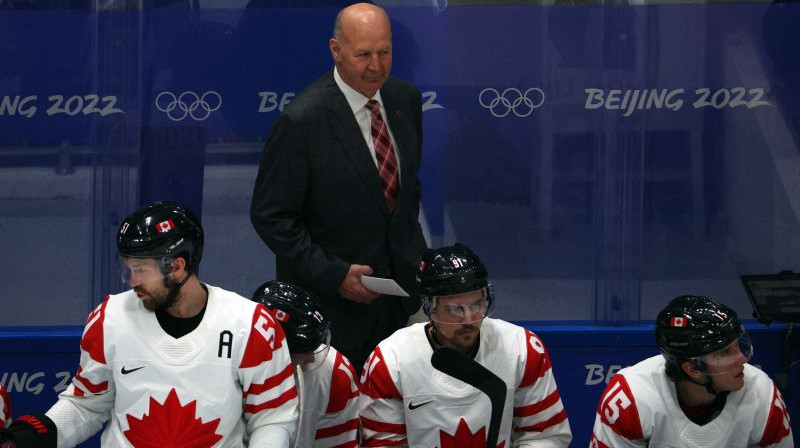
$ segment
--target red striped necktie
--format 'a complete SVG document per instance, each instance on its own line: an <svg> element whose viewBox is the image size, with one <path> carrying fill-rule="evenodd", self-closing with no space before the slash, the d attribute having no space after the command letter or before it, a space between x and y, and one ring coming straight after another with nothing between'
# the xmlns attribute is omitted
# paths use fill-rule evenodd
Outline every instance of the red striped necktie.
<svg viewBox="0 0 800 448"><path fill-rule="evenodd" d="M382 117L379 104L376 100L370 99L366 106L370 109L371 115L371 130L378 167L378 171L387 205L390 212L393 211L399 189L399 175L397 161L387 126Z"/></svg>

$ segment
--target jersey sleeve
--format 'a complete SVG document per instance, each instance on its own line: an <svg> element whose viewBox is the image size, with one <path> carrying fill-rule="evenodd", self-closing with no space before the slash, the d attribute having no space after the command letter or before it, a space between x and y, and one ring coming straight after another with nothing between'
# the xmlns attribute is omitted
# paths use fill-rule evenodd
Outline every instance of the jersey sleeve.
<svg viewBox="0 0 800 448"><path fill-rule="evenodd" d="M562 403L547 350L541 340L534 333L523 329L525 337L522 360L519 366L521 379L514 392L514 408L512 428L512 443L514 447L529 447L540 446L540 441L546 441L547 446L567 447L570 443L572 436L566 412Z"/></svg>
<svg viewBox="0 0 800 448"><path fill-rule="evenodd" d="M313 448L354 448L358 446L359 409L359 400L360 396L358 378L352 365L341 353L336 352L328 394L328 402L324 413L317 423Z"/></svg>
<svg viewBox="0 0 800 448"><path fill-rule="evenodd" d="M794 448L793 438L790 420L785 402L780 392L772 382L772 390L768 408L768 414L763 434L758 445L759 447Z"/></svg>
<svg viewBox="0 0 800 448"><path fill-rule="evenodd" d="M596 410L596 415L590 447L595 448L626 447L647 447L647 442L644 438L639 413L632 393L624 376L616 373L612 378L601 397Z"/></svg>
<svg viewBox="0 0 800 448"><path fill-rule="evenodd" d="M238 377L243 390L244 416L251 447L269 447L288 446L295 436L298 417L298 398L289 351L282 328L262 305L258 304L253 312L252 325L238 370Z"/></svg>
<svg viewBox="0 0 800 448"><path fill-rule="evenodd" d="M115 392L111 369L106 361L105 348L105 337L106 309L111 297L107 297L88 317L80 343L80 363L70 385L59 395L59 399L46 413L54 422L58 429L58 447L72 447L82 442L101 429L103 425L110 417L114 402Z"/></svg>
<svg viewBox="0 0 800 448"><path fill-rule="evenodd" d="M12 412L10 400L7 390L0 383L0 429L7 428L10 424L12 420Z"/></svg>
<svg viewBox="0 0 800 448"><path fill-rule="evenodd" d="M402 396L396 384L390 368L379 345L370 356L364 368L361 380L362 384L363 403L360 416L363 433L361 447L374 447L381 446L408 447ZM389 361L393 361L390 357Z"/></svg>

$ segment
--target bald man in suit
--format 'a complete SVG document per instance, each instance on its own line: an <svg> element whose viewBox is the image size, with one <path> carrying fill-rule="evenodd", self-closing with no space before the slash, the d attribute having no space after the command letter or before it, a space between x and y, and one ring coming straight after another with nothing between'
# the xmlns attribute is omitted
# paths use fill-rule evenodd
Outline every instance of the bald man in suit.
<svg viewBox="0 0 800 448"><path fill-rule="evenodd" d="M332 320L332 344L360 369L371 351L379 342L407 323L408 316L420 309L415 276L421 255L426 246L418 220L421 191L418 175L422 142L422 105L420 92L413 84L390 76L392 61L391 25L383 8L361 2L339 12L329 44L335 67L298 94L273 125L262 156L251 205L251 220L257 232L276 256L276 279L297 285L316 294L324 311ZM372 131L373 109L367 107L368 100L375 100L380 107L380 115L388 126L399 178L399 188L392 194L385 192L379 172L381 164ZM411 295L407 298L380 295L366 289L361 281L362 274L392 278Z"/></svg>

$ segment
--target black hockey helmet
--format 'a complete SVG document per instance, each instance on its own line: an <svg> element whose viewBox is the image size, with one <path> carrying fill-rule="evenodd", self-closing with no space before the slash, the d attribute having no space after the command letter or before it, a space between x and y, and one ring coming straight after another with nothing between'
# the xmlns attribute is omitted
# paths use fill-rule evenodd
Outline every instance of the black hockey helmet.
<svg viewBox="0 0 800 448"><path fill-rule="evenodd" d="M166 276L171 270L171 262L175 257L184 257L187 264L187 272L196 274L201 260L204 242L204 234L200 222L193 213L186 208L169 201L158 201L142 207L125 218L119 228L117 236L117 247L119 255L125 258L153 258L159 260L159 265Z"/></svg>
<svg viewBox="0 0 800 448"><path fill-rule="evenodd" d="M681 375L683 371L679 366L685 361L692 361L728 346L732 342L747 335L734 310L714 300L704 296L685 295L673 299L656 317L656 341L667 363L667 369ZM748 359L753 349L748 339L742 351ZM704 370L704 363L697 363L698 368Z"/></svg>
<svg viewBox="0 0 800 448"><path fill-rule="evenodd" d="M423 255L417 275L417 282L419 286L423 310L429 317L433 306L433 299L438 296L445 296L468 293L486 288L487 310L490 310L494 301L494 293L488 278L488 271L477 255L467 245L456 243L451 246L447 246L436 249L428 249Z"/></svg>
<svg viewBox="0 0 800 448"><path fill-rule="evenodd" d="M330 322L323 314L316 300L308 293L299 287L283 282L273 280L260 285L253 294L252 300L262 304L273 313L275 317L281 324L287 339L289 350L291 354L320 351L328 347L330 340ZM322 344L326 346L318 350Z"/></svg>

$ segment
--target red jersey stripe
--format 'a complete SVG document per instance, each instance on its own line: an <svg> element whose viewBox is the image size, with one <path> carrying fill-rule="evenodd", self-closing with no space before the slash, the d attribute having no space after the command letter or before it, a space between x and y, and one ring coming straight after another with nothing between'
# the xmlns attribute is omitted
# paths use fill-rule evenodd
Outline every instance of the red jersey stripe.
<svg viewBox="0 0 800 448"><path fill-rule="evenodd" d="M556 404L560 399L560 393L556 390L543 400L537 403L514 408L514 417L528 417L536 414Z"/></svg>
<svg viewBox="0 0 800 448"><path fill-rule="evenodd" d="M343 433L357 429L360 421L356 418L340 424L333 426L325 428L318 429L315 433L315 439L319 439L336 436Z"/></svg>
<svg viewBox="0 0 800 448"><path fill-rule="evenodd" d="M364 428L375 431L380 432L399 434L406 434L406 424L399 424L376 421L362 416L361 418L361 422Z"/></svg>
<svg viewBox="0 0 800 448"><path fill-rule="evenodd" d="M292 388L273 400L269 400L260 404L245 404L244 409L245 413L255 414L264 410L267 409L277 408L289 401L297 397L297 388Z"/></svg>
<svg viewBox="0 0 800 448"><path fill-rule="evenodd" d="M280 385L288 378L293 376L294 368L293 364L288 364L284 369L284 370L273 376L266 379L264 383L252 383L248 390L243 391L243 396L252 395L257 395L274 388Z"/></svg>
<svg viewBox="0 0 800 448"><path fill-rule="evenodd" d="M542 432L551 427L557 425L561 423L567 419L566 411L562 409L563 410L549 419L539 423L533 425L521 427L516 428L516 431Z"/></svg>
<svg viewBox="0 0 800 448"><path fill-rule="evenodd" d="M77 380L87 390L92 394L96 394L101 393L106 391L108 387L108 380L98 384L93 383L81 375L82 367L79 366L78 371L75 376L75 380Z"/></svg>

